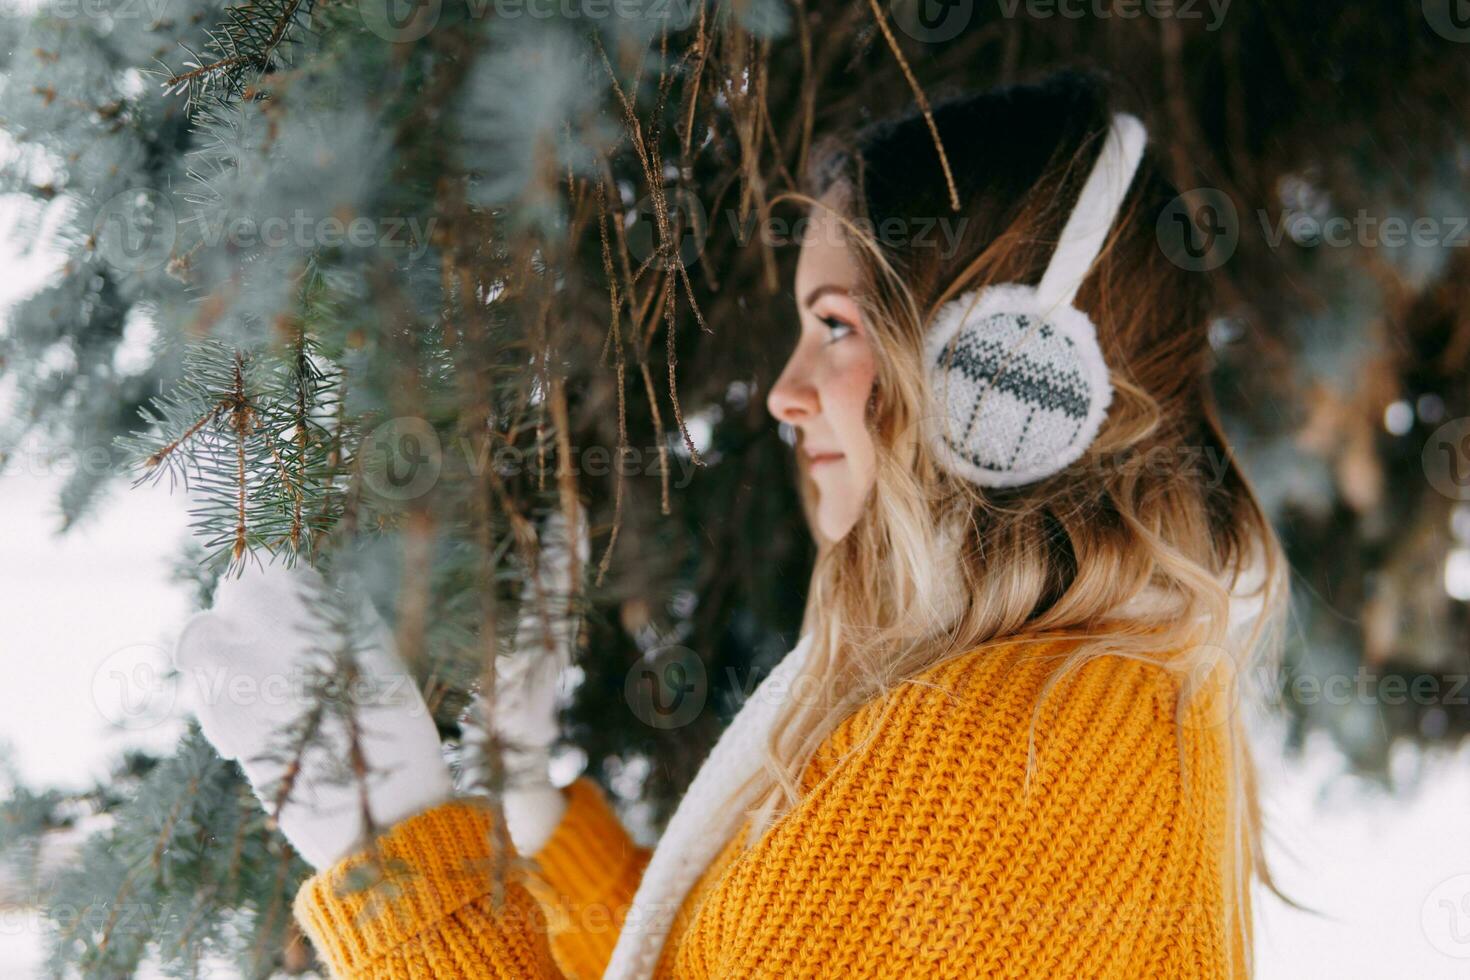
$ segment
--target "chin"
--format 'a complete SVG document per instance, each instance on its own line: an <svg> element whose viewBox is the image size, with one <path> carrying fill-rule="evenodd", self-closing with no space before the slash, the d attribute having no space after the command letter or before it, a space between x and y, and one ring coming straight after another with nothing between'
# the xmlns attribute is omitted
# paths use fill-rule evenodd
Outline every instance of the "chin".
<svg viewBox="0 0 1470 980"><path fill-rule="evenodd" d="M843 472L831 472L813 480L817 489L817 504L814 515L814 521L821 536L830 542L835 543L847 535L856 523L861 511L862 504L852 498L851 476L844 466Z"/></svg>
<svg viewBox="0 0 1470 980"><path fill-rule="evenodd" d="M822 536L832 543L839 541L851 531L856 522L856 516L846 512L836 513L818 511L817 518L817 523Z"/></svg>

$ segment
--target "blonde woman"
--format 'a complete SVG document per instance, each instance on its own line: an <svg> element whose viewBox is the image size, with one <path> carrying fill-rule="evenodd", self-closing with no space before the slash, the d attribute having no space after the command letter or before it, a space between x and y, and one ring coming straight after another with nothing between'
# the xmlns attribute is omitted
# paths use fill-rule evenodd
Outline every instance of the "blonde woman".
<svg viewBox="0 0 1470 980"><path fill-rule="evenodd" d="M1086 75L1066 74L940 104L933 113L944 156L920 114L872 126L817 163L795 283L795 348L767 398L771 413L794 433L809 521L820 544L801 641L749 699L701 770L653 853L635 846L589 779L555 790L540 774L504 800L519 861L501 893L486 870L505 856L486 808L453 795L431 724L413 698L375 706L366 721L368 767L385 774L365 797L308 768L280 826L319 871L300 891L295 912L334 977L512 977L1233 977L1250 975L1250 883L1266 874L1234 679L1273 648L1284 597L1281 549L1223 439L1209 392L1208 297L1203 279L1170 263L1155 239L1156 219L1176 193L1151 159L1139 121L1111 109L1104 87ZM254 624L284 622L302 610L279 575L264 586L229 585L180 640L184 667L264 671L295 656L284 629L265 637ZM261 750L278 719L254 705L203 704L201 726L264 794L279 776ZM542 683L496 726L533 761L553 736ZM375 842L377 866L395 868L391 890L350 887L366 865L363 809L391 828ZM391 654L368 669L395 677Z"/></svg>

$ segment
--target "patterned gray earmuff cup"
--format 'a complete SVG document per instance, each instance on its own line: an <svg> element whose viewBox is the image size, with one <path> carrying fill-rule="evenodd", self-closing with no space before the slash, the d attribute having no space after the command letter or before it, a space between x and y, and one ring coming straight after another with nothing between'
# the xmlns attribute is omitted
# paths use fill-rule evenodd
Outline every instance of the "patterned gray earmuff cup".
<svg viewBox="0 0 1470 980"><path fill-rule="evenodd" d="M938 313L928 335L925 353L930 399L925 435L939 463L955 474L983 486L1018 486L1051 476L1078 460L1100 430L1113 393L1093 322L1071 305L1042 304L1032 286L1004 285L968 293L947 304Z"/></svg>

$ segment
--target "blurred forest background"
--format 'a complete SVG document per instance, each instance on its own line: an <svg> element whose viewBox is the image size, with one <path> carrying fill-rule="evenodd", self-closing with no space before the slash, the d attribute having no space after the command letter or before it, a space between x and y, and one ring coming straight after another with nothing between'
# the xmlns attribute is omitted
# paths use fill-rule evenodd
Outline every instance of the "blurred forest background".
<svg viewBox="0 0 1470 980"><path fill-rule="evenodd" d="M1358 771L1385 779L1394 742L1454 746L1470 723L1470 126L1470 12L1462 2L934 0L602 0L246 0L13 0L0 17L0 180L11 237L53 270L0 325L0 465L17 465L31 434L83 460L58 501L66 526L85 521L109 488L133 479L189 479L199 545L179 555L179 577L204 605L228 562L273 551L363 575L435 705L446 739L488 652L505 645L537 518L577 497L591 509L593 558L580 576L587 621L560 761L569 772L585 766L655 832L740 699L795 641L810 558L789 448L763 404L793 338L792 263L779 232L814 140L945 95L1079 65L1105 72L1164 148L1183 198L1159 219L1160 249L1215 281L1221 301L1212 329L1218 395L1231 437L1284 537L1294 568L1294 621L1285 673L1257 679L1251 691L1290 718L1291 741L1325 729ZM35 879L40 840L88 815L109 815L72 865L47 881L54 969L101 977L129 976L145 958L182 977L223 956L250 977L310 967L286 908L305 867L274 833L235 771L192 734L168 757L136 752L87 793L14 783L0 808L0 847L15 882ZM651 669L657 685L697 681L699 705L671 721L638 682Z"/></svg>

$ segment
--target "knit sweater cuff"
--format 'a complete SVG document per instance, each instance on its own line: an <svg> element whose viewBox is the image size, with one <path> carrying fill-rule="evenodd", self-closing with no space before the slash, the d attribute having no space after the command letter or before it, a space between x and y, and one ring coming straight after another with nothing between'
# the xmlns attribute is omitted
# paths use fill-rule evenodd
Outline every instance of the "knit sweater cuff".
<svg viewBox="0 0 1470 980"><path fill-rule="evenodd" d="M533 858L540 871L539 877L556 893L578 902L591 903L608 900L626 881L636 884L642 861L646 856L631 840L596 783L583 776L566 788L567 809L555 831Z"/></svg>
<svg viewBox="0 0 1470 980"><path fill-rule="evenodd" d="M494 917L493 928L484 929L482 901L493 892L492 814L482 805L458 799L423 812L396 825L377 840L375 851L364 851L314 875L302 886L295 900L295 915L334 977L358 976L381 958L402 961L403 976L435 976L432 963L419 954L455 946L489 968L488 976L546 976L544 928L539 907L520 882L508 881L505 903ZM416 960L423 960L424 974L413 968Z"/></svg>

